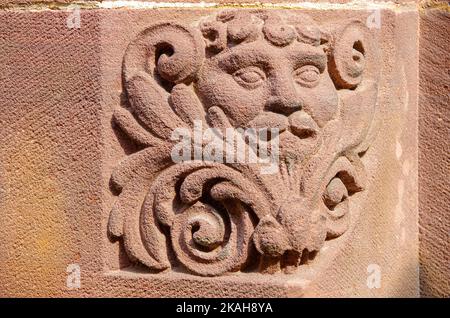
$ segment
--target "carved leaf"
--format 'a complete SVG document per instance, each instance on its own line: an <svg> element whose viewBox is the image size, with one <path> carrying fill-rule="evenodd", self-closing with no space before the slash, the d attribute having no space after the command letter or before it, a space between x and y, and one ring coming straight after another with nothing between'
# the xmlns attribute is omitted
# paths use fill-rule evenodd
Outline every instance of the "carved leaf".
<svg viewBox="0 0 450 318"><path fill-rule="evenodd" d="M342 103L342 107L340 115L343 125L343 134L339 143L339 151L345 151L349 149L358 147L359 150L366 150L372 140L365 140L370 128L373 124L375 118L377 95L378 91L376 83L371 81L364 81L358 88L352 91L348 90L342 90L339 92ZM365 141L363 146L363 141Z"/></svg>
<svg viewBox="0 0 450 318"><path fill-rule="evenodd" d="M291 271L300 265L302 256L321 249L326 240L342 235L350 226L349 198L364 187L364 168L358 154L369 146L376 127L377 83L366 74L370 46L364 25L356 21L323 32L311 18L301 15L292 20L268 11L237 11L216 15L213 20L203 21L196 29L170 22L153 25L143 31L129 46L124 57L123 78L129 105L114 112L114 121L131 140L143 148L124 159L112 174L111 181L120 192L110 215L108 230L114 236L123 238L126 251L131 259L157 271L179 266L196 275L215 276L245 268L255 254L262 272ZM274 139L280 142L268 151L277 155L275 175L261 175L262 162L237 162L189 161L175 164L171 159L173 133L177 128L192 131L198 119L205 128L218 128L223 137L227 128L238 133L238 141L230 147L235 151L240 142L248 156L260 159L272 136L255 147L242 129L279 128L280 134ZM292 49L306 51L311 56L300 62L290 54L281 54L281 50ZM263 61L249 68L249 61L256 56ZM204 141L201 145L203 155L212 149ZM217 158L226 159L231 150L227 150ZM246 45L248 52L238 49L239 45Z"/></svg>

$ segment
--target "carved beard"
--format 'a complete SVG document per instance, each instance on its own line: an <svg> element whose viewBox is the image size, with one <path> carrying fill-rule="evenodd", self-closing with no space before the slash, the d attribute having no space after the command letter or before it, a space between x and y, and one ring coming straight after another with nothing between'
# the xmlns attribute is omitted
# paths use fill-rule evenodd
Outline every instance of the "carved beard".
<svg viewBox="0 0 450 318"><path fill-rule="evenodd" d="M321 143L321 131L319 127L312 117L303 110L299 110L287 116L271 112L266 112L262 113L249 122L246 127L258 129L265 129L269 130L274 128L279 130L279 150L280 160L290 166L303 161L317 151Z"/></svg>

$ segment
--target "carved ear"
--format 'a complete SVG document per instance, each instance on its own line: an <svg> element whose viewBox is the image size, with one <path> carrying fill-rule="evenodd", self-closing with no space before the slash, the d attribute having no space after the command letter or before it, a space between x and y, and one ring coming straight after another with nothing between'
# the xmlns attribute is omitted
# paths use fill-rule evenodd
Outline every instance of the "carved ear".
<svg viewBox="0 0 450 318"><path fill-rule="evenodd" d="M330 74L335 84L338 89L353 89L362 81L363 75L366 68L366 54L369 45L366 35L365 37L366 28L360 21L353 21L343 27L340 27L334 30L329 61L329 68Z"/></svg>
<svg viewBox="0 0 450 318"><path fill-rule="evenodd" d="M128 47L123 61L123 74L125 87L132 112L140 121L143 126L156 137L165 140L169 140L172 131L177 128L185 126L182 119L171 107L169 103L169 97L174 85L181 83L189 84L194 78L203 61L205 48L201 32L178 24L169 22L153 25L142 32Z"/></svg>

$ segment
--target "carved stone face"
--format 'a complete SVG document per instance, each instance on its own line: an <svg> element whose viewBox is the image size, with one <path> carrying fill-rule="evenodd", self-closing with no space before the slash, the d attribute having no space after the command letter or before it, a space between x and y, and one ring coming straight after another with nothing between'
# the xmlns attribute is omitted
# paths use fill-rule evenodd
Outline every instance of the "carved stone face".
<svg viewBox="0 0 450 318"><path fill-rule="evenodd" d="M124 238L125 248L130 257L157 271L178 266L198 275L214 276L243 269L254 259L258 263L257 270L264 272L293 272L307 255L319 252L327 240L334 239L346 232L355 218L350 216L349 200L354 194L363 190L364 168L360 158L369 145L372 134L377 93L377 83L369 77L363 78L368 48L362 23L354 20L340 28L330 27L332 35L320 29L312 19L304 15L289 16L285 21L270 11L239 11L219 13L192 28L167 21L147 28L130 45L124 58L124 85L129 101L130 110L117 109L114 121L143 148L123 161L112 176L112 182L122 191L111 213L109 228L112 235ZM190 131L198 119L211 128L278 128L280 132L280 168L275 175L261 175L258 165L231 162L195 161L175 163L169 159L173 142L170 133L181 127ZM171 253L176 259L168 259Z"/></svg>
<svg viewBox="0 0 450 318"><path fill-rule="evenodd" d="M285 121L280 118L293 116L297 112L303 111L310 115L320 127L335 116L338 108L338 98L336 90L327 70L327 57L322 48L302 43L296 41L284 47L277 47L262 39L252 42L239 45L206 60L199 73L196 87L203 104L208 107L219 106L230 119L234 127L248 127L254 124L271 124ZM281 131L289 127L280 127ZM295 134L296 130L290 131Z"/></svg>
<svg viewBox="0 0 450 318"><path fill-rule="evenodd" d="M281 156L297 157L298 150L305 147L305 138L308 145L316 141L322 127L336 115L338 110L338 97L336 89L328 71L328 58L324 50L324 46L320 45L321 35L319 29L311 19L306 18L307 24L289 25L270 16L265 18L264 22L248 25L245 21L252 21L253 15L234 18L243 30L248 29L246 41L238 38L242 43L230 46L219 53L206 59L198 72L195 85L197 93L205 108L218 107L224 112L234 127L251 128L278 128L280 133ZM232 29L228 28L228 38L236 36Z"/></svg>

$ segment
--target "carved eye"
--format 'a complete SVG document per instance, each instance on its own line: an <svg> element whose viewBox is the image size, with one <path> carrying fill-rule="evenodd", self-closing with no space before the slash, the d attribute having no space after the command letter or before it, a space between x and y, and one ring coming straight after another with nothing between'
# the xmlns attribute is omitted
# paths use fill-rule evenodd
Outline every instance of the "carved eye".
<svg viewBox="0 0 450 318"><path fill-rule="evenodd" d="M242 86L249 89L253 89L259 86L264 82L266 78L265 74L260 68L252 66L251 66L239 70L234 73L233 77L237 83L238 83Z"/></svg>
<svg viewBox="0 0 450 318"><path fill-rule="evenodd" d="M309 87L313 87L317 85L319 81L320 77L320 70L316 67L312 65L305 65L295 70L293 76L296 82L301 85L304 86Z"/></svg>

